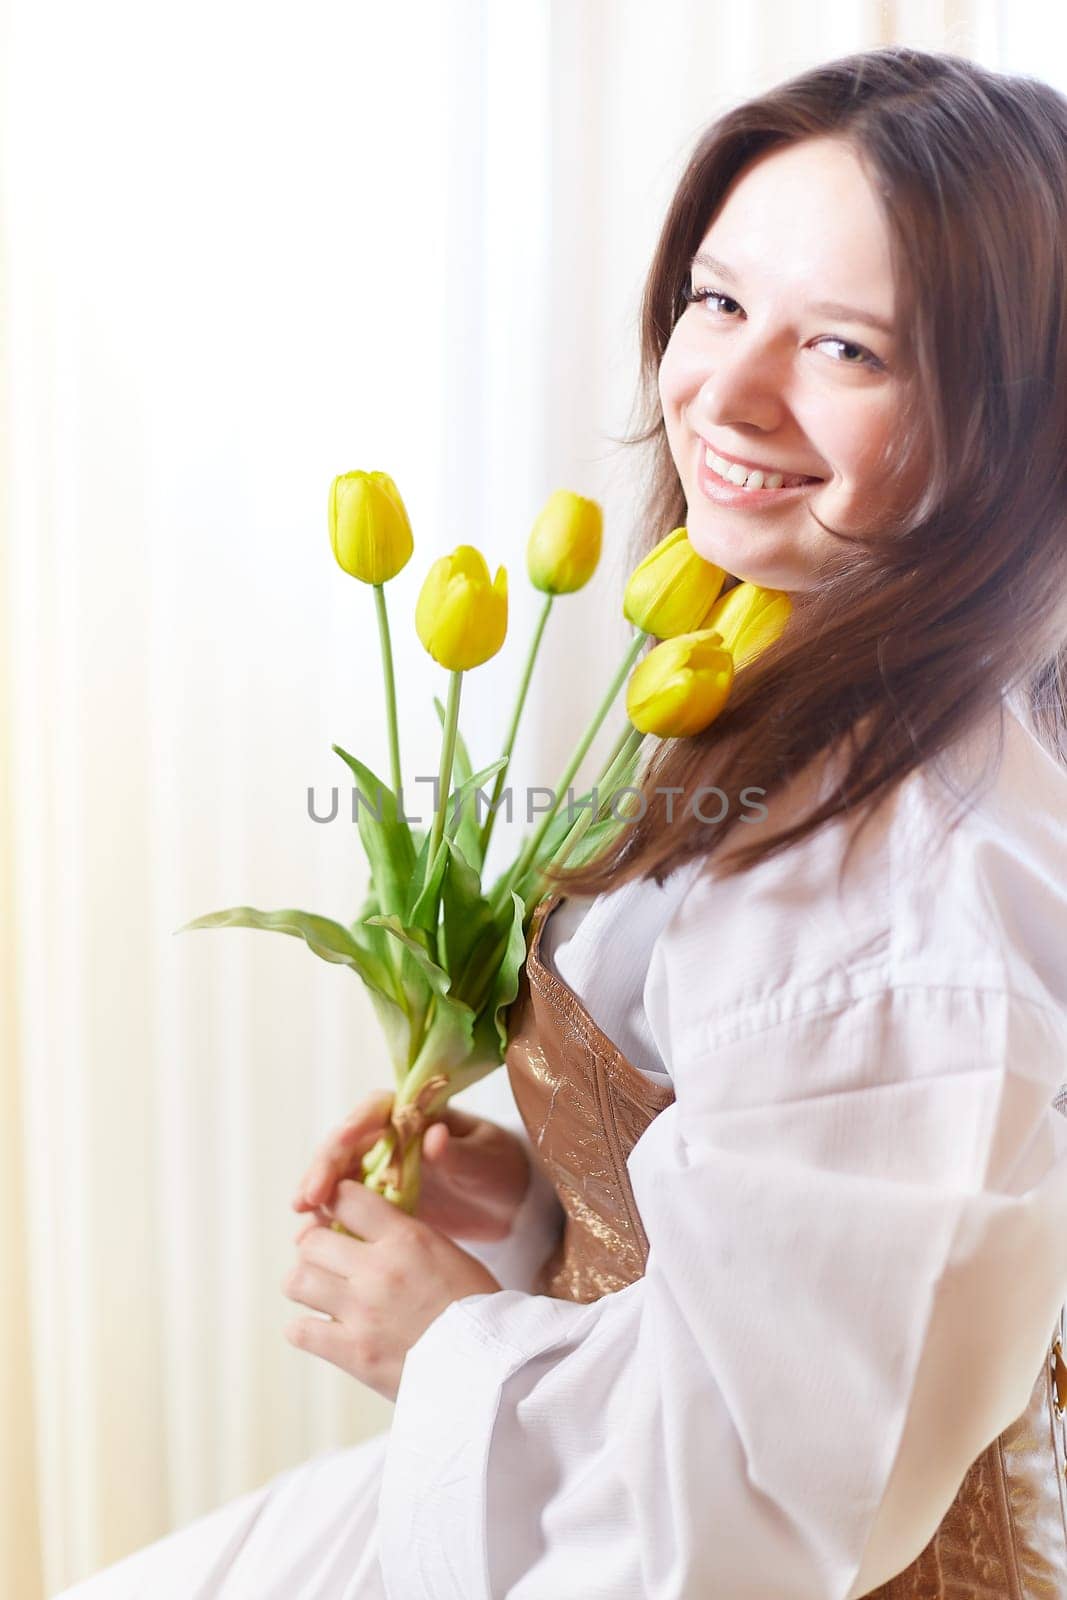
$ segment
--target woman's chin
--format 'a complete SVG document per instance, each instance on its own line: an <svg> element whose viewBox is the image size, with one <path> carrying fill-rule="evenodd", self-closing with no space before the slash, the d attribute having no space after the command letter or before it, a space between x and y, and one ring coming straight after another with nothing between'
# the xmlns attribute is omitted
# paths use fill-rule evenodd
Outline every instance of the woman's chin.
<svg viewBox="0 0 1067 1600"><path fill-rule="evenodd" d="M758 559L751 547L745 548L745 541L736 541L723 537L721 532L704 529L691 521L687 526L689 542L696 554L709 563L722 567L728 574L740 581L766 582L759 572L766 564Z"/></svg>
<svg viewBox="0 0 1067 1600"><path fill-rule="evenodd" d="M758 539L751 535L736 538L724 537L722 528L711 529L701 526L698 520L687 524L689 541L694 551L704 560L723 569L739 582L750 582L766 588L786 590L802 589L805 585L792 564L779 551L758 548Z"/></svg>

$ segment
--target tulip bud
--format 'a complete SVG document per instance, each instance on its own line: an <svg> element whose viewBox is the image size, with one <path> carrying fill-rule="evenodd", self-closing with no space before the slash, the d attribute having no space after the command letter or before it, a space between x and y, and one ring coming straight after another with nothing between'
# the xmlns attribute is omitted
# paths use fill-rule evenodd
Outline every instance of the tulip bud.
<svg viewBox="0 0 1067 1600"><path fill-rule="evenodd" d="M471 670L496 654L503 644L507 627L507 578L505 568L499 567L491 585L488 567L480 551L468 545L460 545L449 555L439 558L430 569L419 596L416 609L416 629L423 646L437 662L451 671Z"/></svg>
<svg viewBox="0 0 1067 1600"><path fill-rule="evenodd" d="M630 575L624 594L623 613L636 627L661 639L665 639L706 628L708 615L719 594L727 575L724 569L701 558L690 543L685 526L672 531L643 559Z"/></svg>
<svg viewBox="0 0 1067 1600"><path fill-rule="evenodd" d="M740 583L719 599L712 608L705 625L722 633L724 644L733 657L735 670L739 670L777 639L784 630L792 612L792 604L787 593L763 587L746 581Z"/></svg>
<svg viewBox="0 0 1067 1600"><path fill-rule="evenodd" d="M413 552L413 537L406 509L393 479L384 472L354 471L334 478L329 498L329 526L331 545L336 559L344 570L361 581L371 585L383 584L398 575Z"/></svg>
<svg viewBox="0 0 1067 1600"><path fill-rule="evenodd" d="M655 647L640 661L629 679L626 700L627 714L638 731L666 738L692 736L710 725L727 702L734 676L733 658L724 647L721 635L713 630L700 630L674 636Z"/></svg>
<svg viewBox="0 0 1067 1600"><path fill-rule="evenodd" d="M598 502L560 488L550 496L536 519L527 544L527 567L531 583L540 591L553 595L574 592L582 588L594 574L601 552L603 516Z"/></svg>

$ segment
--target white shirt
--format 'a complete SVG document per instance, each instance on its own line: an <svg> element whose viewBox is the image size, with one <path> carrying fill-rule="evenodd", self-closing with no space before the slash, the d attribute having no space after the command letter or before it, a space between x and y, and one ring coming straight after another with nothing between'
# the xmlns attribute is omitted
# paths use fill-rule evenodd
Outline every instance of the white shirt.
<svg viewBox="0 0 1067 1600"><path fill-rule="evenodd" d="M671 1075L656 1042L645 1001L645 991L653 950L661 932L703 865L699 861L677 870L659 891L650 881L627 885L612 894L565 899L547 919L540 945L541 958L580 998L598 1025L633 1065L655 1082L670 1084Z"/></svg>
<svg viewBox="0 0 1067 1600"><path fill-rule="evenodd" d="M640 1137L626 1164L651 1249L643 1278L587 1306L526 1292L560 1221L559 1205L538 1173L512 1231L526 1284L492 1267L504 1288L451 1303L407 1355L391 1429L380 1498L380 1557L389 1600L694 1600L853 1600L912 1562L928 1541L977 1455L1025 1409L1067 1287L1067 1121L1050 1103L1067 1074L1067 778L1009 707L1001 759L966 819L945 838L939 828L991 748L989 723L939 763L910 774L859 835L846 875L837 876L856 819L838 820L799 845L729 880L701 870L599 896L579 923L562 924L554 960L600 1024L643 1070L668 1070L677 1096ZM812 802L809 781L771 802L766 827ZM638 1019L625 949L631 938L645 972ZM620 942L603 958L609 909Z"/></svg>

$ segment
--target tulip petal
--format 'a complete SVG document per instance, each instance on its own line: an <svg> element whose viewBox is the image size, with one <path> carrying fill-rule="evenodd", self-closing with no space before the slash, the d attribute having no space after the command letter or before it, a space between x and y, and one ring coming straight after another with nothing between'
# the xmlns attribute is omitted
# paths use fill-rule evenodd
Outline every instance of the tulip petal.
<svg viewBox="0 0 1067 1600"><path fill-rule="evenodd" d="M507 573L501 566L490 586L488 566L480 552L470 546L459 546L455 551L435 562L423 585L416 607L416 628L421 642L434 659L451 671L465 671L483 663L500 649L507 631Z"/></svg>
<svg viewBox="0 0 1067 1600"><path fill-rule="evenodd" d="M489 584L489 570L485 558L476 547L461 544L454 550L450 559L453 572L463 575L476 583Z"/></svg>
<svg viewBox="0 0 1067 1600"><path fill-rule="evenodd" d="M598 502L560 488L552 494L537 517L527 543L527 571L534 588L552 595L575 592L589 581L599 561L602 539L603 514Z"/></svg>
<svg viewBox="0 0 1067 1600"><path fill-rule="evenodd" d="M335 558L346 572L366 583L377 585L388 581L402 569L412 554L413 542L409 519L396 486L388 475L380 472L354 471L335 478L331 486L328 511L331 545Z"/></svg>
<svg viewBox="0 0 1067 1600"><path fill-rule="evenodd" d="M672 531L635 568L626 586L623 605L624 614L636 627L663 640L702 628L726 578L725 569L706 561L696 553L688 537L688 530L683 526Z"/></svg>
<svg viewBox="0 0 1067 1600"><path fill-rule="evenodd" d="M636 667L627 686L626 707L631 720L639 731L665 737L691 736L709 726L727 702L734 675L734 664L729 652L724 649L716 632L699 631L676 636L655 647Z"/></svg>

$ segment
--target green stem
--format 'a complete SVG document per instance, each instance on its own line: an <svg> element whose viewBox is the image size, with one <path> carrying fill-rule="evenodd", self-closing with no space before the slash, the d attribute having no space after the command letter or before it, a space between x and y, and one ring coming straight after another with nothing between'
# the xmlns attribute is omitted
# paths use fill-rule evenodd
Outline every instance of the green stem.
<svg viewBox="0 0 1067 1600"><path fill-rule="evenodd" d="M520 880L536 857L538 849L557 811L565 793L631 670L648 635L639 629L635 635L593 718L575 748L557 784L554 803L545 815L533 836L520 851L519 856L497 885L492 901L493 914L499 913L511 892L512 886Z"/></svg>
<svg viewBox="0 0 1067 1600"><path fill-rule="evenodd" d="M420 1184L422 1133L406 1138L402 1147L398 1150L398 1136L394 1128L382 1134L374 1147L362 1157L363 1182L413 1215L416 1208ZM446 1079L423 1106L427 1121L432 1120L445 1105L456 1087L448 1067L443 1064L440 1048L428 1034L423 1048L402 1082L394 1099L394 1112L415 1102L430 1079L440 1076ZM399 1183L393 1190L386 1184L385 1171L392 1163L395 1154L399 1156Z"/></svg>
<svg viewBox="0 0 1067 1600"><path fill-rule="evenodd" d="M451 672L444 722L438 785L438 802L431 830L426 859L423 887L429 880L444 831L446 812L450 795L452 770L456 744L460 696L463 674L461 670ZM436 909L430 921L434 946L436 947Z"/></svg>
<svg viewBox="0 0 1067 1600"><path fill-rule="evenodd" d="M456 744L460 695L463 675L462 671L452 671L450 676L444 723L439 773L438 802L431 831L430 841L425 867L424 884L431 874L435 857L443 836L444 826L451 785L451 776Z"/></svg>
<svg viewBox="0 0 1067 1600"><path fill-rule="evenodd" d="M642 744L645 735L628 723L594 787L598 796L598 805L595 815L591 806L580 815L562 842L553 860L553 865L562 865L594 822L599 820L616 793L619 779Z"/></svg>
<svg viewBox="0 0 1067 1600"><path fill-rule="evenodd" d="M444 722L438 783L438 798L428 846L423 885L428 881L443 836L457 736L460 697L463 675L461 671L451 672ZM399 1085L396 1103L403 1104L416 1093L428 1074L424 1064L420 1069L419 1063L427 1037L431 1030L435 1003L432 998L417 1034L413 1037L409 1068ZM390 1158L395 1140L390 1135L383 1135L362 1159L364 1176L374 1187L379 1174ZM436 909L430 922L432 943L436 954Z"/></svg>
<svg viewBox="0 0 1067 1600"><path fill-rule="evenodd" d="M427 1036L435 1020L437 1008L437 996L434 992L412 1031L409 1049L407 1066L403 1074L399 1075L398 1082L402 1086L421 1052Z"/></svg>
<svg viewBox="0 0 1067 1600"><path fill-rule="evenodd" d="M612 750L607 758L594 786L599 791L615 774L615 769L623 764L621 759L634 740L634 735L639 733L628 719L622 729ZM639 735L639 740L645 736Z"/></svg>
<svg viewBox="0 0 1067 1600"><path fill-rule="evenodd" d="M642 745L646 735L631 725L628 730L607 770L598 782L598 795L605 795L608 806L619 786L619 780ZM605 808L605 800L601 797L596 820L600 820Z"/></svg>
<svg viewBox="0 0 1067 1600"><path fill-rule="evenodd" d="M401 789L401 769L399 749L395 683L391 645L384 589L384 584L375 584L374 590L384 678L393 790L399 804Z"/></svg>
<svg viewBox="0 0 1067 1600"><path fill-rule="evenodd" d="M496 815L496 807L504 783L522 712L528 692L534 666L545 627L555 596L548 594L535 627L503 752L505 764L497 773L488 813L481 833L480 846L483 861L487 851Z"/></svg>

